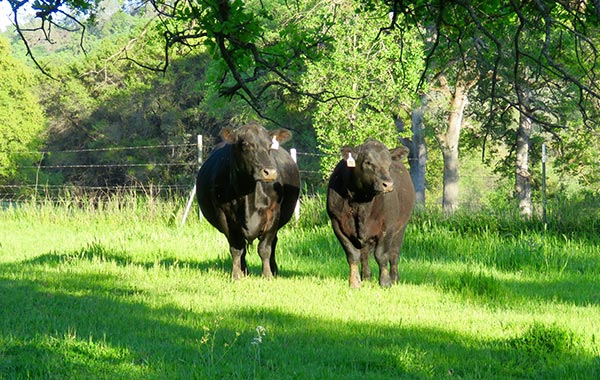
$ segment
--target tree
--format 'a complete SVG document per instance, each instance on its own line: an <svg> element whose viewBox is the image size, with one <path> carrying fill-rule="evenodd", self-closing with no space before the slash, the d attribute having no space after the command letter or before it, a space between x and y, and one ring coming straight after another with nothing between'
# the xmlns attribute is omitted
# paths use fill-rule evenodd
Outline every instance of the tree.
<svg viewBox="0 0 600 380"><path fill-rule="evenodd" d="M339 95L334 101L316 103L313 115L313 122L321 152L329 154L322 160L322 172L329 173L340 158L340 148L345 145L361 145L367 137L375 137L392 149L401 143L394 121L397 118L410 119L411 106L415 100L416 87L422 63L420 56L422 52L422 44L415 33L405 33L403 41L398 34L383 33L378 36L377 25L383 22L380 16L382 12L369 12L355 13L353 1L336 1L331 9L340 18L346 21L342 24L336 24L331 28L332 41L324 47L324 59L309 64L304 79L304 90L308 93L316 93L321 87Z"/></svg>
<svg viewBox="0 0 600 380"><path fill-rule="evenodd" d="M34 92L34 85L36 81L34 74L26 65L11 56L8 40L0 35L0 181L17 181L27 173L17 171L17 165L29 167L40 158L35 155L26 153L37 149L37 144L41 141L40 136L45 122L42 109Z"/></svg>
<svg viewBox="0 0 600 380"><path fill-rule="evenodd" d="M427 55L422 81L433 62L446 55L446 46L453 45L460 51L465 52L473 45L486 50L492 64L492 83L496 82L507 52L512 56L513 63L518 57L526 57L542 71L549 72L577 87L579 91L579 107L583 114L591 101L600 98L600 93L595 74L598 53L591 38L597 34L600 12L599 4L595 1L561 2L536 1L523 3L492 1L427 1L405 2L401 0L354 0L365 9L377 9L386 15L391 10L391 20L381 24L381 30L417 30L424 26L434 30L432 43ZM307 2L249 1L235 0L179 1L149 0L160 17L164 30L165 59L168 60L169 49L178 44L193 46L205 43L212 47L215 54L223 60L224 73L220 85L224 96L240 95L260 112L261 102L274 87L296 92L299 84L285 74L291 69L295 70L304 63L318 58L321 45L329 39L329 29L336 19L331 17L319 18L311 17L312 23L303 23L314 8ZM86 22L93 21L99 0L68 0L61 2L46 0L8 0L15 14L15 23L25 45L28 39L19 25L17 15L27 4L32 5L39 23L35 29L43 30L50 39L52 27L72 30L73 23L84 33ZM519 48L508 48L529 31L517 27L506 36L506 28L516 18L536 25L540 34L538 55ZM561 47L561 39L571 38L577 48L574 66L567 62L573 58L573 44ZM276 13L283 11L291 16L274 30ZM325 91L313 95L326 99L330 95Z"/></svg>
<svg viewBox="0 0 600 380"><path fill-rule="evenodd" d="M505 173L513 172L515 184L514 191L522 217L531 217L533 212L532 201L532 177L531 168L540 155L531 149L536 147L535 141L542 137L560 140L567 121L573 118L583 120L582 127L597 128L594 119L598 112L597 82L592 75L595 69L596 44L598 40L591 31L597 30L597 17L587 14L587 24L582 23L586 10L582 8L570 8L573 4L545 4L541 2L511 3L509 10L501 19L505 20L503 27L494 26L498 32L493 36L484 35L478 40L477 59L482 78L478 86L479 98L486 106L479 118L484 128L482 145L485 147L499 142L509 147L509 152L503 164ZM481 30L488 30L493 27L488 25L489 19L482 18ZM559 23L563 24L561 28L554 28ZM499 15L499 11L493 11L489 13ZM573 13L564 13L571 9Z"/></svg>
<svg viewBox="0 0 600 380"><path fill-rule="evenodd" d="M424 67L421 71L420 83L423 87L452 62L455 68L477 69L480 92L484 81L487 85L483 99L488 105L482 133L484 146L490 136L512 137L511 150L517 143L516 135L504 121L506 112L517 112L525 127L529 121L550 135L557 136L564 125L555 115L563 110L560 102L547 102L549 97L555 98L559 92L574 100L571 104L577 111L581 122L572 124L582 128L596 129L600 99L600 89L597 79L599 52L597 48L600 12L598 2L502 1L450 1L354 0L364 15L373 10L386 17L379 17L379 25L373 24L379 38L389 34L400 33L400 41L411 32L423 32L427 43ZM213 81L223 97L244 99L261 117L268 117L267 107L276 99L285 102L294 97L307 96L319 102L352 99L353 95L335 93L331 88L315 87L308 91L300 79L307 66L320 63L328 49L339 14L330 11L338 2L328 2L329 8L314 0L281 3L274 0L209 0L201 2L151 0L163 35L163 64L154 65L154 69L165 70L174 48L183 46L192 50L205 45L218 63L213 70ZM95 0L72 0L61 3L44 0L35 0L37 30L50 36L50 26L66 28L79 25L81 34L88 20L94 20ZM460 95L460 86L447 78L459 78L458 72L445 73L449 87ZM532 155L521 155L519 169L523 174ZM526 175L524 186L514 187L526 202L528 196ZM1 0L10 2L16 13L29 1ZM27 46L26 31L17 24L17 29ZM549 93L541 88L548 84L553 88ZM542 113L536 105L547 103ZM452 186L448 186L448 197L452 196ZM472 79L470 74L464 77L469 84ZM448 206L452 210L453 201L449 199ZM447 142L441 146L455 147ZM448 175L449 182L457 176ZM522 96L530 91L532 96Z"/></svg>

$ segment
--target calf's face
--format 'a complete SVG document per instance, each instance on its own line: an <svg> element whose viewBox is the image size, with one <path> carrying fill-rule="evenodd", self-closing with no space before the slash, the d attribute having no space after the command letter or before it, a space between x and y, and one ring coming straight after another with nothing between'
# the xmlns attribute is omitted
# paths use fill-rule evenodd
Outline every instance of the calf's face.
<svg viewBox="0 0 600 380"><path fill-rule="evenodd" d="M257 181L264 181L268 182L276 180L278 175L276 165L271 153L273 149L278 149L279 144L283 143L291 138L291 134L288 130L280 129L270 132L260 125L254 123L245 125L236 129L224 128L221 133L222 138L228 143L233 145L234 165L236 169L252 177Z"/></svg>

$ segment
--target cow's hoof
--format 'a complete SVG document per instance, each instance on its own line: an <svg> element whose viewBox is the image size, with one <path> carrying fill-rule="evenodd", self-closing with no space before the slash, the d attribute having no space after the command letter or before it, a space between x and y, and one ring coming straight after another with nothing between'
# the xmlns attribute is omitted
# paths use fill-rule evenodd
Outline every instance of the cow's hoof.
<svg viewBox="0 0 600 380"><path fill-rule="evenodd" d="M361 286L361 281L358 279L350 279L349 284L351 288L356 289L360 288Z"/></svg>
<svg viewBox="0 0 600 380"><path fill-rule="evenodd" d="M382 288L388 288L392 286L392 282L389 276L383 276L382 278L381 276L379 283Z"/></svg>
<svg viewBox="0 0 600 380"><path fill-rule="evenodd" d="M274 278L274 274L270 272L263 272L262 275L262 277L266 279L270 279Z"/></svg>
<svg viewBox="0 0 600 380"><path fill-rule="evenodd" d="M239 280L247 275L243 272L238 270L239 271L233 270L232 273L231 278L235 281Z"/></svg>

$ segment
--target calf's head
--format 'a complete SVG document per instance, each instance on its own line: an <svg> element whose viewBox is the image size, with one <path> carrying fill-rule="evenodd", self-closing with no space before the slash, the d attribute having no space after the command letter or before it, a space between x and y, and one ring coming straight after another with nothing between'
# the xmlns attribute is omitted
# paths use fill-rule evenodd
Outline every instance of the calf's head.
<svg viewBox="0 0 600 380"><path fill-rule="evenodd" d="M382 143L373 139L367 139L367 141L361 145L356 147L343 147L341 150L347 166L351 172L352 181L357 190L369 193L384 193L393 191L394 187L394 182L390 174L390 168L393 161L399 161L408 155L408 148L401 146L390 150Z"/></svg>
<svg viewBox="0 0 600 380"><path fill-rule="evenodd" d="M257 181L272 181L276 180L278 175L276 165L271 153L275 149L279 149L279 145L287 141L291 138L291 132L285 129L279 129L272 131L268 131L263 127L256 123L250 123L236 129L224 128L221 132L221 136L225 142L232 145L234 158L233 163L234 169L253 178Z"/></svg>

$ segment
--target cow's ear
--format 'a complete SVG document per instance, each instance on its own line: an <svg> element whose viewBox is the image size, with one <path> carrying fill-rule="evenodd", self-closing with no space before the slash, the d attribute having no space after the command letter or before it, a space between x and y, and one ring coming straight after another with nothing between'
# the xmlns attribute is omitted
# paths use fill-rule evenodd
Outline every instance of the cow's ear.
<svg viewBox="0 0 600 380"><path fill-rule="evenodd" d="M232 129L227 127L222 129L220 134L223 140L227 143L231 144L235 143L236 137L235 131Z"/></svg>
<svg viewBox="0 0 600 380"><path fill-rule="evenodd" d="M270 132L271 137L276 139L280 144L282 144L288 141L292 138L292 134L289 130L282 128Z"/></svg>
<svg viewBox="0 0 600 380"><path fill-rule="evenodd" d="M349 154L353 154L354 156L354 148L353 148L349 146L344 146L340 149L340 153L341 153L343 158L346 159L348 158Z"/></svg>
<svg viewBox="0 0 600 380"><path fill-rule="evenodd" d="M410 149L405 146L402 145L398 147L393 149L390 149L390 153L392 158L392 160L397 161L403 160L405 158L409 155L409 150Z"/></svg>

